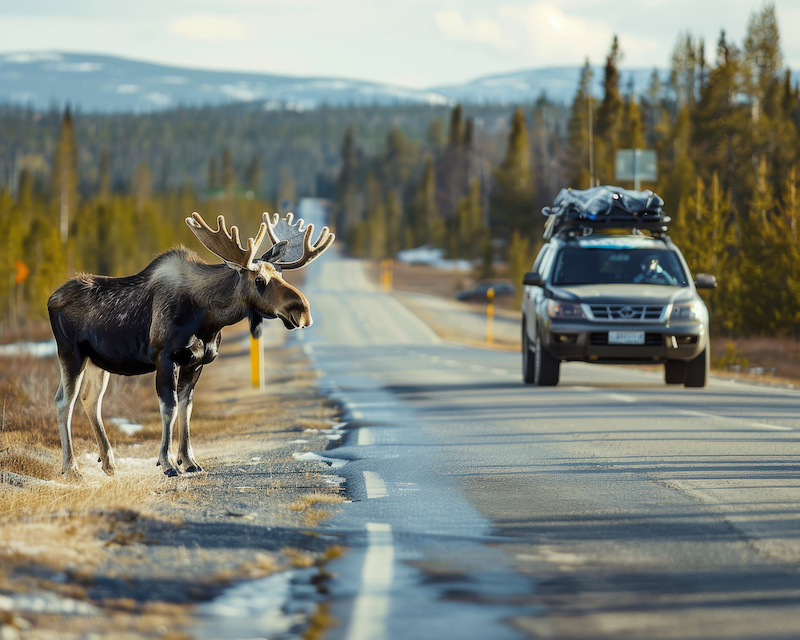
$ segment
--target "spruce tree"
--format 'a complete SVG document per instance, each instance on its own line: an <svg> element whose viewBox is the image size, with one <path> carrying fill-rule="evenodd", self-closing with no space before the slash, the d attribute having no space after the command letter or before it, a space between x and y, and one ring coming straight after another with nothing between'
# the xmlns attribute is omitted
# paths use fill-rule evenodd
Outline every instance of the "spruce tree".
<svg viewBox="0 0 800 640"><path fill-rule="evenodd" d="M60 132L54 153L51 177L51 198L56 208L57 214L59 234L62 244L66 245L72 224L79 205L79 177L78 154L74 124L70 109L67 107L62 117Z"/></svg>
<svg viewBox="0 0 800 640"><path fill-rule="evenodd" d="M493 186L490 202L491 224L496 227L502 237L509 240L514 230L522 230L527 233L533 233L544 224L538 219L542 216L533 216L535 195L531 162L531 152L526 122L523 110L517 107L512 118L505 159L493 173Z"/></svg>

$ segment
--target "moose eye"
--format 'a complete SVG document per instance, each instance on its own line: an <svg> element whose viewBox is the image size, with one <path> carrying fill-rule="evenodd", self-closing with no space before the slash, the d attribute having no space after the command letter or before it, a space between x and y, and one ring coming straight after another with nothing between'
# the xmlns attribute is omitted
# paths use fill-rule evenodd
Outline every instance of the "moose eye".
<svg viewBox="0 0 800 640"><path fill-rule="evenodd" d="M266 280L261 276L256 276L255 281L256 287L261 291L265 290L266 284Z"/></svg>

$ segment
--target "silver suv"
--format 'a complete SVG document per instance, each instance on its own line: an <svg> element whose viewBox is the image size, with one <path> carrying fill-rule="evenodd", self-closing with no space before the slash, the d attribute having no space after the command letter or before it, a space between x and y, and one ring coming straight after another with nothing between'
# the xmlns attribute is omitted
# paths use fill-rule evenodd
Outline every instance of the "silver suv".
<svg viewBox="0 0 800 640"><path fill-rule="evenodd" d="M707 307L697 293L697 288L715 288L715 276L700 273L693 282L683 256L666 234L646 235L637 230L628 230L629 236L606 233L556 235L541 249L530 272L525 274L522 313L522 367L524 382L545 386L558 384L560 363L566 361L625 364L664 363L666 383L697 387L706 386L709 367L709 319Z"/></svg>

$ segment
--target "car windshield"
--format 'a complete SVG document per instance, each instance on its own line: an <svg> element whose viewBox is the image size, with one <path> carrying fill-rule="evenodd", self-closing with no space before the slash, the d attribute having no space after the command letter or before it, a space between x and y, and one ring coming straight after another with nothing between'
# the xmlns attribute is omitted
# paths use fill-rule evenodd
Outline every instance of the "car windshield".
<svg viewBox="0 0 800 640"><path fill-rule="evenodd" d="M649 248L623 248L565 248L560 251L555 262L552 281L555 285L572 285L610 283L631 284L654 284L680 286L687 286L687 279L679 259L672 251Z"/></svg>

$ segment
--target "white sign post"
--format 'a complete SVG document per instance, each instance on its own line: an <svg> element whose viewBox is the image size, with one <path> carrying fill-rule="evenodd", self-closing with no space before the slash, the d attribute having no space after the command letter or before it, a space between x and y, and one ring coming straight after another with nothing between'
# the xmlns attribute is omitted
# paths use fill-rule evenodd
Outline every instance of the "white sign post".
<svg viewBox="0 0 800 640"><path fill-rule="evenodd" d="M655 181L657 178L657 159L655 150L643 149L620 149L616 151L615 166L615 175L617 180L632 180L634 183L634 190L640 190L640 181Z"/></svg>

